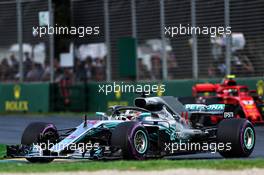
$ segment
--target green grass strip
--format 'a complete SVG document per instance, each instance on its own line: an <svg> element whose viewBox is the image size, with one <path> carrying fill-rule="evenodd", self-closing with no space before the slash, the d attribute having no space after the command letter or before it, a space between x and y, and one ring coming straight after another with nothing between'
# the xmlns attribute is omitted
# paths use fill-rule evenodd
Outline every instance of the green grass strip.
<svg viewBox="0 0 264 175"><path fill-rule="evenodd" d="M1 145L0 143L0 159L2 159L6 154L6 146L5 145Z"/></svg>
<svg viewBox="0 0 264 175"><path fill-rule="evenodd" d="M126 161L122 160L108 161L88 161L64 162L54 162L46 164L36 164L20 161L15 160L11 161L3 159L4 154L5 156L6 150L5 145L0 145L0 163L0 172L54 172L77 171L86 171L109 170L161 170L170 169L187 168L194 169L192 168L201 169L214 169L231 170L235 170L255 168L264 168L264 159L228 159L194 160L170 160L160 159L156 160L134 161Z"/></svg>
<svg viewBox="0 0 264 175"><path fill-rule="evenodd" d="M4 163L0 163L0 172L55 172L78 171L85 171L108 170L161 170L170 169L187 168L194 169L192 168L201 169L212 169L233 170L237 170L253 168L264 168L264 159L220 159L216 160L214 159L212 160L159 160L137 161L91 161L71 162L67 162L63 163L59 162L55 162L47 164L18 163L12 162Z"/></svg>

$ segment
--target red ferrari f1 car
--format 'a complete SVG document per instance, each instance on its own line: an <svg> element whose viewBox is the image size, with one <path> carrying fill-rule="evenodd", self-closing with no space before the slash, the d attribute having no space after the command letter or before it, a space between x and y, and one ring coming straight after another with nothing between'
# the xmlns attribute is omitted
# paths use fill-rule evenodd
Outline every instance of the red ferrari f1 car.
<svg viewBox="0 0 264 175"><path fill-rule="evenodd" d="M192 87L192 94L194 98L196 103L209 104L216 103L225 104L229 106L234 113L234 117L239 118L245 118L249 120L253 123L262 123L264 122L263 118L264 114L264 103L261 99L257 94L255 90L249 90L248 86L242 85L238 85L236 81L234 80L235 76L231 75L225 78L222 83L218 84L206 83L201 84L197 84Z"/></svg>

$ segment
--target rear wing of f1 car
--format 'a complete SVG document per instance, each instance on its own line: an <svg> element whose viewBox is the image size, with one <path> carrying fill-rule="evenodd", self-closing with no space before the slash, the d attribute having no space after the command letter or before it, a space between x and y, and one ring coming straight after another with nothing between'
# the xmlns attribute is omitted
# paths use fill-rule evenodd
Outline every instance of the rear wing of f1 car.
<svg viewBox="0 0 264 175"><path fill-rule="evenodd" d="M201 113L218 114L223 114L225 111L226 105L224 104L213 104L209 105L199 104L187 104L186 103L185 108L189 113Z"/></svg>
<svg viewBox="0 0 264 175"><path fill-rule="evenodd" d="M199 114L204 115L204 114L208 115L212 115L223 116L223 118L232 118L234 117L234 113L232 111L232 106L231 109L229 105L221 104L213 104L209 105L199 104L187 104L186 103L185 108L191 115L194 114Z"/></svg>

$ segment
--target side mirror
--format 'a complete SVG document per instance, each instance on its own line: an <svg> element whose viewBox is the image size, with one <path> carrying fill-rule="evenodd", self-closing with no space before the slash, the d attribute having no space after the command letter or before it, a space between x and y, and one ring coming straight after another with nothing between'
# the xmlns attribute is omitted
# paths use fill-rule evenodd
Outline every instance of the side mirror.
<svg viewBox="0 0 264 175"><path fill-rule="evenodd" d="M253 95L257 94L257 91L256 90L249 90L249 94L255 94Z"/></svg>
<svg viewBox="0 0 264 175"><path fill-rule="evenodd" d="M258 94L256 90L249 90L249 95L253 97L254 99L254 97L258 97Z"/></svg>

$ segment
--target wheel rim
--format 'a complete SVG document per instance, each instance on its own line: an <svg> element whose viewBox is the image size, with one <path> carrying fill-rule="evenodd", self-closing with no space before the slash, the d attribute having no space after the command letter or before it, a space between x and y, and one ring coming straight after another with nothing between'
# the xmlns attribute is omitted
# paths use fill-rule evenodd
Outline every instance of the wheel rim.
<svg viewBox="0 0 264 175"><path fill-rule="evenodd" d="M137 152L141 154L145 153L147 149L148 144L147 141L147 137L145 133L146 132L141 131L143 130L139 130L135 133L134 140L134 145Z"/></svg>
<svg viewBox="0 0 264 175"><path fill-rule="evenodd" d="M247 127L244 132L244 143L247 149L251 149L253 147L255 138L253 129L251 127Z"/></svg>

